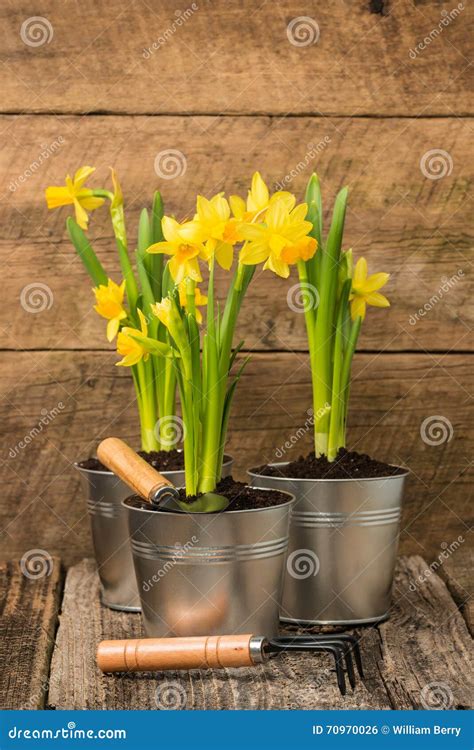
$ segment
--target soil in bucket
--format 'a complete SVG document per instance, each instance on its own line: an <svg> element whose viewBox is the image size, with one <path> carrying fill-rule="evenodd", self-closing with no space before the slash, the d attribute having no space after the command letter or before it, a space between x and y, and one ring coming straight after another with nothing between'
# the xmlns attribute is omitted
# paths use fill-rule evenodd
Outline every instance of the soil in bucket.
<svg viewBox="0 0 474 750"><path fill-rule="evenodd" d="M147 451L138 451L138 454L149 464L161 472L174 471L182 471L184 468L184 452L176 449L168 451L163 450L146 452ZM92 457L78 463L79 467L87 470L96 471L110 471L97 458ZM224 462L228 461L231 459L227 456L224 456Z"/></svg>
<svg viewBox="0 0 474 750"><path fill-rule="evenodd" d="M333 462L329 462L325 456L316 458L314 451L285 465L265 465L252 469L252 473L268 476L298 479L362 479L384 477L405 474L407 470L374 459L367 455L341 448Z"/></svg>
<svg viewBox="0 0 474 750"><path fill-rule="evenodd" d="M225 477L217 485L214 492L224 496L229 500L229 506L223 512L261 509L268 508L283 504L288 502L290 498L287 494L276 490L265 490L252 487L244 483L236 481L231 477ZM150 510L150 504L138 496L134 496L127 501L132 507ZM196 500L199 496L186 496L184 489L180 489L180 500L191 503ZM161 512L166 512L166 509L160 509Z"/></svg>

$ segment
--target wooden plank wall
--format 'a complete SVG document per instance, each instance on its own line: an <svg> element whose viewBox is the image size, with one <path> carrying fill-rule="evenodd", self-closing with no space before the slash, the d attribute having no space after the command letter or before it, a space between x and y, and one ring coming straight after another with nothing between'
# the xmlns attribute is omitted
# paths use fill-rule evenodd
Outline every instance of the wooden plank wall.
<svg viewBox="0 0 474 750"><path fill-rule="evenodd" d="M350 444L383 459L402 462L412 469L404 516L401 550L431 559L468 531L473 434L472 393L472 165L473 99L469 97L472 7L433 0L358 0L348 3L200 0L177 7L171 0L85 0L78 4L39 0L34 7L23 0L2 5L0 128L2 132L0 222L2 269L0 404L2 432L1 558L20 556L38 547L71 563L91 552L87 518L73 461L90 453L100 438L113 432L137 443L138 434L130 375L113 367L115 357L105 342L103 321L92 311L90 286L63 230L67 209L48 214L42 191L85 163L97 165L97 181L105 181L112 163L122 176L131 232L135 232L139 211L157 187L163 191L169 211L185 216L197 191L243 190L257 167L272 184L284 180L299 195L313 168L321 174L327 206L344 183L351 188L346 240L357 255L365 254L372 269L390 271L390 311L370 310L355 363ZM290 285L266 273L258 273L242 313L240 330L253 357L236 401L229 446L241 477L246 467L274 458L285 442L298 435L289 457L309 449L311 435L303 429L310 404L310 381L302 316L290 311L287 296ZM118 277L118 265L105 212L94 215L90 232L111 276ZM156 155L173 148L181 152L181 174L173 179L160 179L155 170Z"/></svg>

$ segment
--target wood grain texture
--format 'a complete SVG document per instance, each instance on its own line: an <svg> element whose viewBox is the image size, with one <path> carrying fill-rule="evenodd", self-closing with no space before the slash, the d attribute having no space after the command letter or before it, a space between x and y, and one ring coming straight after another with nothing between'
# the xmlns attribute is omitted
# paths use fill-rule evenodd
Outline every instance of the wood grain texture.
<svg viewBox="0 0 474 750"><path fill-rule="evenodd" d="M471 708L473 695L472 670L472 642L463 619L443 582L436 574L426 576L427 564L420 556L405 559L398 567L395 578L394 601L389 620L379 626L384 659L382 671L384 682L391 697L393 707L399 709L421 709L425 708L466 709Z"/></svg>
<svg viewBox="0 0 474 750"><path fill-rule="evenodd" d="M284 709L358 707L372 703L378 708L390 707L380 676L375 672L370 675L376 684L371 696L362 684L343 701L339 693L329 658L318 656L316 660L306 655L287 655L250 669L194 670L188 672L130 673L124 676L103 675L95 665L95 652L98 641L105 639L143 636L140 616L110 611L100 605L98 595L98 580L93 561L85 560L69 570L66 585L61 618L51 669L51 682L53 687L49 695L49 703L56 708L158 709L162 708L211 709Z"/></svg>
<svg viewBox="0 0 474 750"><path fill-rule="evenodd" d="M65 174L88 162L99 167L89 184L109 184L108 165L114 164L123 181L132 250L140 209L149 203L156 187L162 190L168 210L182 218L192 211L196 193L223 190L245 193L252 173L258 167L270 183L289 177L288 187L302 197L310 172L316 168L323 182L326 210L331 209L335 194L344 183L350 186L350 205L346 224L345 247L353 247L356 256L366 255L370 270L383 270L392 273L386 290L392 304L390 311L371 309L360 340L360 350L464 350L473 348L472 261L474 244L468 197L472 179L472 166L465 157L472 143L473 119L354 119L316 118L38 117L0 117L5 144L0 155L0 171L7 187L0 203L0 234L4 271L4 295L0 323L0 347L11 349L49 348L106 349L105 321L94 312L91 284L67 237L65 222L71 207L48 212L44 199L44 186L63 183ZM243 306L238 333L249 349L308 349L302 314L298 314L295 273L287 282L259 269ZM89 234L109 274L118 281L120 273L106 208L92 214ZM170 148L181 150L186 160L186 172L174 179L160 179L153 168L157 153ZM428 179L420 169L420 159L433 148L446 151L437 166L449 172L441 179ZM64 141L42 164L37 164L42 148L56 142ZM308 150L308 144L322 143L326 137L331 140L319 154ZM225 273L220 273L219 288L226 289Z"/></svg>
<svg viewBox="0 0 474 750"><path fill-rule="evenodd" d="M471 701L469 678L469 651L471 643L465 624L444 584L435 574L421 588L410 589L410 584L426 567L426 562L418 558L400 558L397 570L391 619L378 627L357 630L366 676L343 699L338 692L330 659L320 654L284 654L263 665L248 669L201 670L103 675L95 664L96 645L101 639L131 638L143 635L139 615L112 612L100 605L98 579L93 561L85 560L68 570L61 617L51 669L50 705L58 709L258 709L423 708L423 702L435 698L435 685L440 682L449 703L444 708L468 708ZM298 632L293 627L288 632Z"/></svg>
<svg viewBox="0 0 474 750"><path fill-rule="evenodd" d="M139 434L131 375L124 369L114 367L114 354L99 352L4 352L0 382L3 459L3 490L0 505L3 556L22 555L25 549L40 546L71 564L91 552L89 525L79 477L72 463L92 454L101 438L115 434L138 448ZM420 554L430 561L461 534L467 536L472 505L472 481L469 471L472 459L472 365L470 356L448 355L358 354L355 359L348 445L382 459L408 466L412 472L407 485L401 536L402 551ZM309 411L311 403L310 373L307 354L254 354L239 384L230 425L228 451L235 456L236 477L245 478L245 469L265 462L290 459L310 450L312 439ZM424 420L434 416L422 433L437 445L424 442L421 433ZM441 433L429 431L430 422L440 423Z"/></svg>
<svg viewBox="0 0 474 750"><path fill-rule="evenodd" d="M473 111L469 91L469 66L471 5L464 3L464 10L451 20L435 0L415 4L407 0L380 3L380 12L373 13L375 4L362 0L349 4L302 3L297 0L284 0L277 3L217 0L184 3L178 11L173 0L117 0L112 7L103 0L85 0L64 13L54 0L40 0L33 8L23 0L2 7L2 111L41 112L94 112L251 113L384 114L464 114ZM33 13L47 19L36 33L27 23ZM301 17L310 17L307 36L301 25ZM416 49L428 37L424 51ZM180 21L185 10L189 18Z"/></svg>
<svg viewBox="0 0 474 750"><path fill-rule="evenodd" d="M440 574L445 581L448 588L453 598L464 617L468 628L471 634L474 635L474 586L473 581L474 559L474 552L469 539L462 535L459 536L458 543L453 551L446 549L441 566L439 566Z"/></svg>
<svg viewBox="0 0 474 750"><path fill-rule="evenodd" d="M19 561L0 563L0 661L3 667L0 671L0 709L44 709L49 686L49 669L60 607L62 588L61 564L59 558L50 558L40 549L26 549L21 568Z"/></svg>

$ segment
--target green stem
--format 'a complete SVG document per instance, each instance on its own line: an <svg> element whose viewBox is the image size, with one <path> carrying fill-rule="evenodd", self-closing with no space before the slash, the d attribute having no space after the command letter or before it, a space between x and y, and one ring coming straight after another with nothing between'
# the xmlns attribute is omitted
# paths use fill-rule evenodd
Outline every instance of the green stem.
<svg viewBox="0 0 474 750"><path fill-rule="evenodd" d="M148 451L159 449L159 442L155 433L156 421L157 413L153 377L153 365L151 360L146 361L142 360L136 364L140 386L141 404L142 404L141 423L142 449Z"/></svg>
<svg viewBox="0 0 474 750"><path fill-rule="evenodd" d="M327 453L328 448L329 416L326 405L332 403L332 362L334 338L335 309L338 278L338 273L347 198L347 189L343 188L336 198L331 226L321 262L320 298L315 329L314 346L316 359L315 394L315 452L317 457Z"/></svg>
<svg viewBox="0 0 474 750"><path fill-rule="evenodd" d="M315 311L311 294L308 288L309 283L307 265L304 261L299 261L297 265L303 298L305 320L308 342L312 382L313 412L313 418L316 419L316 403L317 381L316 377L317 369L317 358L314 339L315 335L316 311Z"/></svg>
<svg viewBox="0 0 474 750"><path fill-rule="evenodd" d="M343 425L342 429L343 435L343 443L345 443L347 415L348 411L350 389L351 369L353 357L356 347L361 328L362 319L359 315L353 322L350 330L349 337L345 351L343 360L341 378L341 393L343 400Z"/></svg>
<svg viewBox="0 0 474 750"><path fill-rule="evenodd" d="M220 451L220 438L221 434L223 401L220 395L220 384L219 355L216 337L214 298L214 258L210 265L208 293L207 332L205 339L206 353L206 366L203 407L204 411L202 422L203 426L201 464L198 491L207 492L215 489L218 474L217 467Z"/></svg>
<svg viewBox="0 0 474 750"><path fill-rule="evenodd" d="M328 460L332 461L336 458L339 448L343 447L344 439L343 431L344 397L341 387L343 363L343 337L345 316L348 304L348 300L351 286L351 281L349 278L344 284L340 297L334 344L333 361L332 396L330 415L330 422L328 444Z"/></svg>

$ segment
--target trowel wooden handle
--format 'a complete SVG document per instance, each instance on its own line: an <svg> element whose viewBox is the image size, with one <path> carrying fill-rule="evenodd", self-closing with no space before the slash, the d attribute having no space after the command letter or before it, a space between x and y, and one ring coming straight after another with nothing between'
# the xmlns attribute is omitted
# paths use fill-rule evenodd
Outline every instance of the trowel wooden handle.
<svg viewBox="0 0 474 750"><path fill-rule="evenodd" d="M178 669L239 667L247 667L263 661L262 646L264 639L250 635L226 635L222 636L175 638L155 638L136 640L101 641L97 651L97 664L103 672L145 671L156 671Z"/></svg>
<svg viewBox="0 0 474 750"><path fill-rule="evenodd" d="M99 460L146 500L156 501L161 488L173 487L172 483L157 471L124 442L117 438L111 437L102 441L98 446L97 453Z"/></svg>

